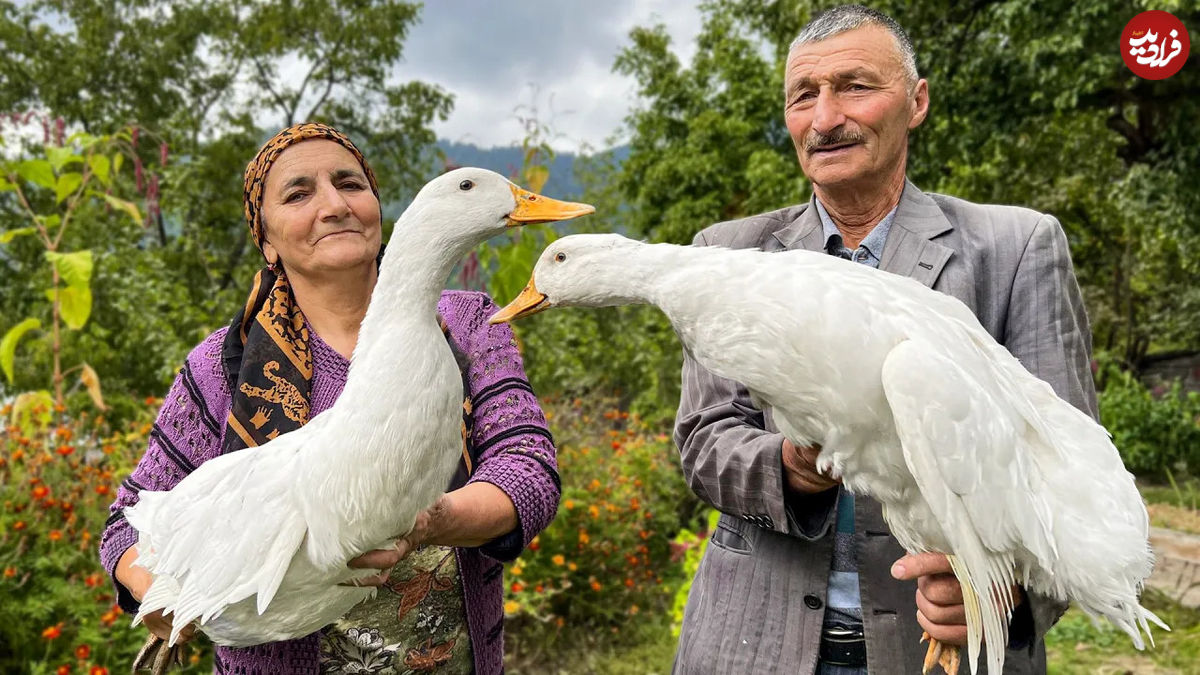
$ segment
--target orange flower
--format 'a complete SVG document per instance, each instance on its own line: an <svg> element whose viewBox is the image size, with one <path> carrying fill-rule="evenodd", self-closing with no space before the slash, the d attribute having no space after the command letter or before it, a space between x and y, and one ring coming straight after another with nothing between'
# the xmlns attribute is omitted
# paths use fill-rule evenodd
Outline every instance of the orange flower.
<svg viewBox="0 0 1200 675"><path fill-rule="evenodd" d="M556 565L561 566L565 564L565 557L561 554L557 554L552 557L552 562Z"/></svg>
<svg viewBox="0 0 1200 675"><path fill-rule="evenodd" d="M565 622L562 616L559 617L556 617L555 622L556 626L560 628L564 626Z"/></svg>
<svg viewBox="0 0 1200 675"><path fill-rule="evenodd" d="M86 644L82 644L77 646L75 650L75 655L77 659L84 660L88 658L90 654L91 650L90 646Z"/></svg>
<svg viewBox="0 0 1200 675"><path fill-rule="evenodd" d="M520 604L515 601L509 601L505 602L504 607L504 613L510 615L514 614L520 610Z"/></svg>
<svg viewBox="0 0 1200 675"><path fill-rule="evenodd" d="M110 494L110 489L108 485L101 484L101 485L96 486L95 490L96 494L103 496Z"/></svg>
<svg viewBox="0 0 1200 675"><path fill-rule="evenodd" d="M634 586L634 582L632 578L626 578L624 581L624 585L628 588L632 588Z"/></svg>
<svg viewBox="0 0 1200 675"><path fill-rule="evenodd" d="M640 510L640 500L636 496L630 499L630 511L636 511Z"/></svg>
<svg viewBox="0 0 1200 675"><path fill-rule="evenodd" d="M614 440L611 444L612 449L617 450L621 448L621 443L618 441Z"/></svg>
<svg viewBox="0 0 1200 675"><path fill-rule="evenodd" d="M12 525L15 531L20 531L25 529L27 525L24 521L18 521Z"/></svg>
<svg viewBox="0 0 1200 675"><path fill-rule="evenodd" d="M48 496L50 492L49 488L43 485L38 485L33 488L32 493L33 500L39 500L44 498Z"/></svg>
<svg viewBox="0 0 1200 675"><path fill-rule="evenodd" d="M9 566L4 568L3 574L5 578L12 578L16 576L17 570L13 567Z"/></svg>
<svg viewBox="0 0 1200 675"><path fill-rule="evenodd" d="M63 426L58 426L55 431L55 436L60 439L65 440L69 440L72 436L72 432L70 428Z"/></svg>
<svg viewBox="0 0 1200 675"><path fill-rule="evenodd" d="M44 639L51 640L55 639L61 636L62 632L62 622L47 628L42 631L42 636Z"/></svg>
<svg viewBox="0 0 1200 675"><path fill-rule="evenodd" d="M85 586L92 588L99 586L102 580L100 573L92 573L87 576L84 580Z"/></svg>
<svg viewBox="0 0 1200 675"><path fill-rule="evenodd" d="M538 593L542 593L544 590L544 586L540 584L536 585L534 590Z"/></svg>
<svg viewBox="0 0 1200 675"><path fill-rule="evenodd" d="M116 621L117 617L117 613L111 610L101 615L100 621L106 626L110 626Z"/></svg>
<svg viewBox="0 0 1200 675"><path fill-rule="evenodd" d="M645 530L641 530L638 535L644 540L648 539L650 535L650 533Z"/></svg>
<svg viewBox="0 0 1200 675"><path fill-rule="evenodd" d="M89 675L108 675L108 671L106 667L98 665L93 665L89 670Z"/></svg>
<svg viewBox="0 0 1200 675"><path fill-rule="evenodd" d="M567 565L568 570L573 572L577 570L578 569L577 564L573 562L569 562Z"/></svg>
<svg viewBox="0 0 1200 675"><path fill-rule="evenodd" d="M58 541L62 539L62 532L56 529L52 530L48 533L48 538L52 541Z"/></svg>
<svg viewBox="0 0 1200 675"><path fill-rule="evenodd" d="M13 462L19 461L23 458L25 454L23 450L19 448L12 453L11 457Z"/></svg>
<svg viewBox="0 0 1200 675"><path fill-rule="evenodd" d="M640 609L639 609L638 605L635 604L630 607L629 612L631 615L635 615L639 613Z"/></svg>
<svg viewBox="0 0 1200 675"><path fill-rule="evenodd" d="M590 586L593 591L598 592L602 590L603 586L596 580L592 579L590 583Z"/></svg>
<svg viewBox="0 0 1200 675"><path fill-rule="evenodd" d="M523 584L519 582L514 582L511 587L512 592L516 593L520 593L525 588Z"/></svg>
<svg viewBox="0 0 1200 675"><path fill-rule="evenodd" d="M589 544L590 538L587 532L583 530L580 530L578 537L579 544L584 545Z"/></svg>
<svg viewBox="0 0 1200 675"><path fill-rule="evenodd" d="M55 675L68 675L71 673L71 669L70 665L65 664L60 666L55 670Z"/></svg>
<svg viewBox="0 0 1200 675"><path fill-rule="evenodd" d="M156 401L156 398L152 396L148 396L144 401L145 405L149 406L154 405L155 405Z"/></svg>
<svg viewBox="0 0 1200 675"><path fill-rule="evenodd" d="M568 499L563 502L564 509L565 507L568 511L569 510L574 508L574 501L570 499Z"/></svg>
<svg viewBox="0 0 1200 675"><path fill-rule="evenodd" d="M535 536L531 541L529 545L529 550L536 551L540 549L540 540L538 536Z"/></svg>
<svg viewBox="0 0 1200 675"><path fill-rule="evenodd" d="M598 518L600 514L599 509L594 505L590 505L588 509L590 516L594 519Z"/></svg>
<svg viewBox="0 0 1200 675"><path fill-rule="evenodd" d="M74 451L74 447L69 445L62 445L57 448L56 452L61 456L67 456L71 455Z"/></svg>

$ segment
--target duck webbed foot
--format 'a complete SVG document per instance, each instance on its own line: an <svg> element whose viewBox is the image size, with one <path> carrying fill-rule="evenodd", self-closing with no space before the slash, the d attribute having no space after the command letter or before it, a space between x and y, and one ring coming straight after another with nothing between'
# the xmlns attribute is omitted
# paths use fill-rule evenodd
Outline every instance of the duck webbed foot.
<svg viewBox="0 0 1200 675"><path fill-rule="evenodd" d="M935 665L940 665L946 675L957 675L961 660L960 648L955 645L944 644L930 636L927 632L923 632L921 642L929 641L929 645L923 664L922 675L928 674Z"/></svg>
<svg viewBox="0 0 1200 675"><path fill-rule="evenodd" d="M166 641L151 633L134 660L131 671L135 675L141 671L149 671L154 675L165 675L173 666L182 667L184 663L184 656L188 646L184 644L177 644L169 648Z"/></svg>

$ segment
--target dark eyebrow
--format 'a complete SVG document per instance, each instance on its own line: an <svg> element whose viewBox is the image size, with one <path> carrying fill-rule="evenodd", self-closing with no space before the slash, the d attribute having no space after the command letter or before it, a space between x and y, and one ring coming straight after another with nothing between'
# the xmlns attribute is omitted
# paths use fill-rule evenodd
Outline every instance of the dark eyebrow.
<svg viewBox="0 0 1200 675"><path fill-rule="evenodd" d="M332 181L336 181L348 178L355 178L366 181L366 177L362 172L351 169L340 169L332 172L330 175Z"/></svg>
<svg viewBox="0 0 1200 675"><path fill-rule="evenodd" d="M312 187L315 182L313 178L309 176L295 176L284 184L283 191L294 187Z"/></svg>
<svg viewBox="0 0 1200 675"><path fill-rule="evenodd" d="M850 70L834 74L831 79L838 84L843 84L850 81L859 80L865 81L871 83L878 83L883 80L876 71L864 68L855 68ZM804 77L792 83L787 92L789 96L804 88L815 88L816 86L810 78Z"/></svg>

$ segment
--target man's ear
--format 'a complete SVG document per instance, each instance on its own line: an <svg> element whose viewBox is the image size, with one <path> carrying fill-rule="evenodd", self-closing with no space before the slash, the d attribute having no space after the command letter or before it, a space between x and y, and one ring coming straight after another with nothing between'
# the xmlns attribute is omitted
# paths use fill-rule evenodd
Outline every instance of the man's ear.
<svg viewBox="0 0 1200 675"><path fill-rule="evenodd" d="M908 125L909 130L915 129L923 123L928 113L929 101L928 84L926 79L920 79L914 89L912 105L912 111Z"/></svg>

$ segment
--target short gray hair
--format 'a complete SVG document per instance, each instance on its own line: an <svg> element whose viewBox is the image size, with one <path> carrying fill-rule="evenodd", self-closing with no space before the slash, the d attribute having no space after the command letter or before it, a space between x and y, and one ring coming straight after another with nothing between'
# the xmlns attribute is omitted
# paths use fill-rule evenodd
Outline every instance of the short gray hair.
<svg viewBox="0 0 1200 675"><path fill-rule="evenodd" d="M876 25L885 29L892 35L901 59L910 87L915 86L919 79L913 44L905 31L894 19L876 10L856 4L838 6L823 12L803 27L789 47L789 54L801 45L824 40L845 32L867 25Z"/></svg>

